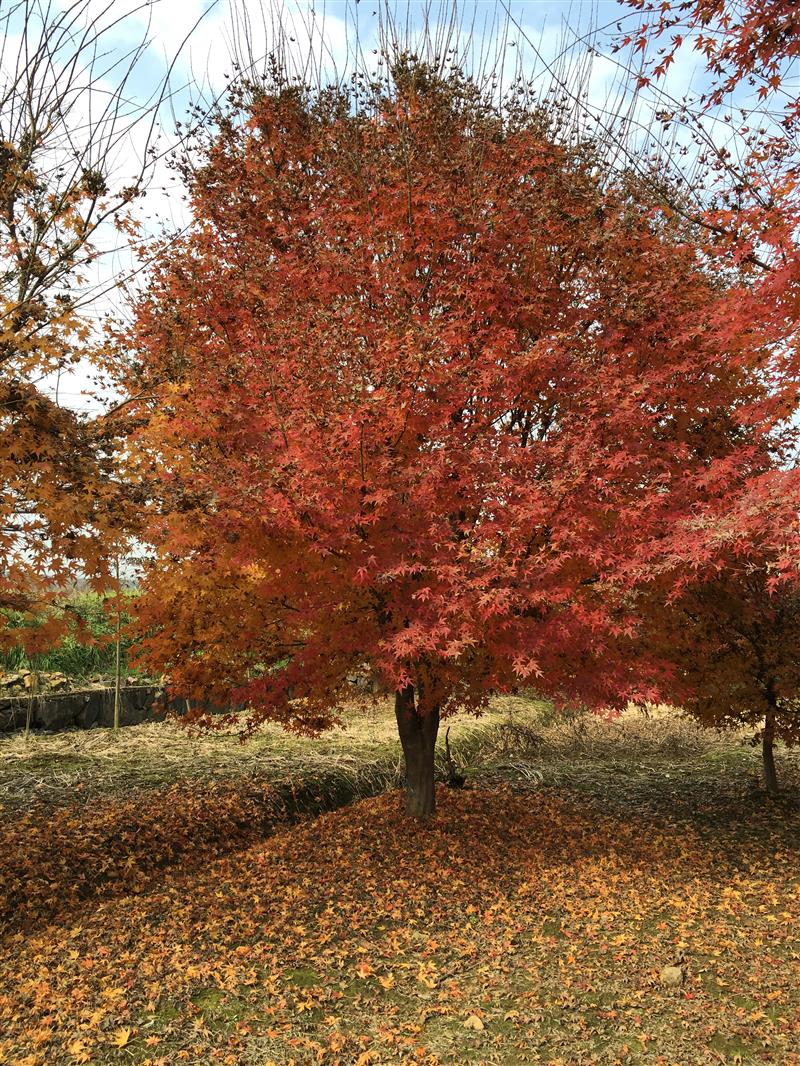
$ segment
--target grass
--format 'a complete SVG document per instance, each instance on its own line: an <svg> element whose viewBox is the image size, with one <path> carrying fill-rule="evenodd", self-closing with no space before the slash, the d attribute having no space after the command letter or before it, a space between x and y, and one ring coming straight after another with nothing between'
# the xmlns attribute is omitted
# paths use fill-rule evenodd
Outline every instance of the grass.
<svg viewBox="0 0 800 1066"><path fill-rule="evenodd" d="M771 801L758 785L759 757L745 736L704 732L667 709L605 721L580 715L561 720L536 700L498 699L484 720L454 719L450 738L469 788L440 791L440 817L427 828L407 825L392 794L371 795L398 782L397 744L389 706L346 709L342 728L313 741L266 728L243 745L233 733L194 736L169 723L130 727L116 739L102 731L0 741L0 790L6 807L0 861L9 906L0 973L0 1062L37 1066L195 1063L234 1066L300 1063L642 1064L649 1066L800 1064L800 773L792 752L778 753L785 796ZM688 961L684 987L663 988L658 972L680 952ZM297 798L290 825L258 815L276 796ZM354 798L351 806L296 823L297 816Z"/></svg>
<svg viewBox="0 0 800 1066"><path fill-rule="evenodd" d="M723 732L699 727L693 720L668 707L652 708L647 715L635 709L608 720L588 713L554 719L546 705L530 706L527 701L508 697L496 700L494 709L502 718L493 728L480 758L481 779L513 780L537 788L553 788L576 793L621 808L647 808L656 817L665 810L697 819L702 811L708 811L711 823L722 818L735 819L752 803L759 804L763 798L760 749L751 745L751 734L744 730ZM780 746L775 750L779 779L787 786L784 801L792 805L800 779L800 750Z"/></svg>
<svg viewBox="0 0 800 1066"><path fill-rule="evenodd" d="M342 711L342 725L317 738L300 737L268 723L261 726L256 734L243 742L236 724L210 733L189 730L178 722L154 722L125 728L116 735L109 728L25 737L20 733L0 738L0 809L26 809L32 804L59 805L111 796L183 783L228 783L257 784L292 781L299 788L339 789L350 798L372 794L399 781L403 770L391 701L382 700L375 707L353 704ZM502 721L504 712L498 708L480 720L460 715L449 721L454 761L462 768L471 762L487 731Z"/></svg>
<svg viewBox="0 0 800 1066"><path fill-rule="evenodd" d="M372 706L353 703L342 710L340 726L314 739L287 733L278 726L263 724L255 735L242 743L236 724L210 733L188 730L178 722L149 723L124 729L116 736L108 728L43 735L0 737L0 808L16 809L39 803L55 805L104 796L189 782L308 782L341 780L345 793L351 781L377 768L384 787L400 780L402 768L391 701L383 699ZM737 794L759 790L760 760L746 733L723 733L701 728L668 708L653 709L647 717L636 710L608 720L586 713L558 717L545 702L525 697L497 697L482 719L458 715L446 723L458 768L477 781L511 780L534 787L558 787L599 794L629 803L635 797L660 804L664 793L686 794L687 803L710 784L716 789L730 785ZM791 783L800 774L800 752L778 749L778 771Z"/></svg>

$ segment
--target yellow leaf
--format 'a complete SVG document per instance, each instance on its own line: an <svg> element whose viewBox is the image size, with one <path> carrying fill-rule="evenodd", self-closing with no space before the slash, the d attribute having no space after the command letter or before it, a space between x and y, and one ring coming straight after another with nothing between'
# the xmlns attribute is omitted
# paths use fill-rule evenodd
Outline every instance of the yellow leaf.
<svg viewBox="0 0 800 1066"><path fill-rule="evenodd" d="M122 988L104 988L101 993L104 998L111 999L115 999L124 997L126 991Z"/></svg>
<svg viewBox="0 0 800 1066"><path fill-rule="evenodd" d="M392 989L395 985L395 978L393 974L389 974L388 976L384 977L379 977L379 982L384 989L388 990Z"/></svg>
<svg viewBox="0 0 800 1066"><path fill-rule="evenodd" d="M111 1043L118 1048L125 1048L130 1041L133 1033L132 1028L124 1027L117 1030L113 1035L111 1039Z"/></svg>
<svg viewBox="0 0 800 1066"><path fill-rule="evenodd" d="M476 1015L470 1015L464 1022L464 1027L471 1030L480 1031L485 1028L483 1021Z"/></svg>
<svg viewBox="0 0 800 1066"><path fill-rule="evenodd" d="M85 1041L80 1039L76 1039L69 1044L67 1049L70 1055L79 1063L85 1063L89 1061L91 1057L87 1050Z"/></svg>

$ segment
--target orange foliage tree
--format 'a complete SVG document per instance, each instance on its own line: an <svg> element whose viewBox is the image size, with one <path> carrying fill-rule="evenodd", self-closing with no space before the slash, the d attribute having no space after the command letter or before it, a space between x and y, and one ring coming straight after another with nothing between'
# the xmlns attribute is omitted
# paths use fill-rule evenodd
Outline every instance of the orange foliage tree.
<svg viewBox="0 0 800 1066"><path fill-rule="evenodd" d="M292 729L315 731L332 724L350 673L365 664L394 695L406 765L406 809L416 816L433 812L433 753L440 717L459 707L479 712L491 692L532 684L553 698L609 707L661 695L675 673L667 658L642 651L634 589L648 578L661 542L674 554L676 529L714 556L714 534L765 467L780 406L769 390L770 347L736 315L730 283L706 267L690 232L624 175L614 176L588 142L572 144L553 129L552 114L514 94L499 107L469 80L400 56L385 83L357 79L354 90L311 91L281 83L239 99L221 116L200 165L185 170L196 224L184 239L163 246L152 282L138 304L128 387L154 398L134 405L140 429L131 443L132 468L153 493L148 532L156 554L143 588L141 653L184 695L246 705Z"/></svg>
<svg viewBox="0 0 800 1066"><path fill-rule="evenodd" d="M155 162L150 153L157 111L167 80L161 79L147 103L135 104L125 88L146 47L136 6L116 8L113 15L87 0L60 6L23 0L3 6L0 23L5 43L0 54L0 647L21 641L29 652L44 650L67 624L50 608L59 605L64 589L82 577L105 587L110 581L108 559L123 536L115 455L119 429L110 418L90 418L60 403L58 377L80 363L95 376L99 368L99 337L91 327L101 283L89 283L101 250L103 227L118 241L116 229L129 229L128 207L143 190ZM119 145L138 136L141 155L127 181L116 181L111 172L119 163ZM123 53L113 59L115 35L125 29L134 31ZM11 611L40 623L32 627L7 625Z"/></svg>
<svg viewBox="0 0 800 1066"><path fill-rule="evenodd" d="M90 527L110 471L110 456L85 419L59 405L56 394L42 389L42 381L77 362L88 347L90 328L77 309L73 289L88 249L89 216L96 210L106 187L99 172L78 173L67 190L53 186L37 164L49 152L48 129L28 129L0 146L0 254L4 267L0 299L0 576L0 607L26 612L49 600L53 589L64 583L76 566L97 558L98 541ZM53 639L53 620L33 631L39 643ZM4 627L5 616L0 614L0 638Z"/></svg>

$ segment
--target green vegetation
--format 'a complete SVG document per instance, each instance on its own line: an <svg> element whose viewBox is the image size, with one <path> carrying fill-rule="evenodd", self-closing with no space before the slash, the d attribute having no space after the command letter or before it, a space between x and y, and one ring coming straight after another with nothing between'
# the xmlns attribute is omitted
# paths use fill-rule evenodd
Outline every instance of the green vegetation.
<svg viewBox="0 0 800 1066"><path fill-rule="evenodd" d="M70 632L45 651L29 656L19 644L0 652L0 671L15 672L26 670L61 673L72 679L85 679L98 674L110 674L114 671L115 656L114 639L116 623L114 593L103 596L89 591L71 594L63 608L53 608L51 613L68 616L71 622ZM11 633L24 627L35 629L43 625L49 616L43 612L33 618L12 610L4 610L2 614ZM138 593L130 588L123 592L123 600L127 609L123 611L121 619L124 628L132 621L132 606ZM122 632L122 669L128 672L128 651L132 642Z"/></svg>

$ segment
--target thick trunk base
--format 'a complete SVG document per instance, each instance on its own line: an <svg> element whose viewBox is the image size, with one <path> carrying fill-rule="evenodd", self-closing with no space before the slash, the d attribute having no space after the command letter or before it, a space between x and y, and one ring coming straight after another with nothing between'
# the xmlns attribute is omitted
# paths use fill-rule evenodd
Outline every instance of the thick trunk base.
<svg viewBox="0 0 800 1066"><path fill-rule="evenodd" d="M439 707L433 707L422 714L415 705L413 685L396 692L395 703L396 719L405 761L406 776L405 787L405 810L408 815L422 819L430 817L435 813L435 780L434 775L435 747L439 724Z"/></svg>

